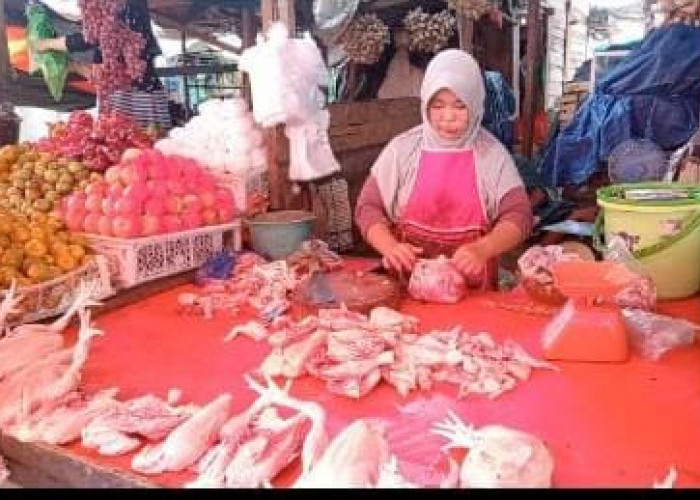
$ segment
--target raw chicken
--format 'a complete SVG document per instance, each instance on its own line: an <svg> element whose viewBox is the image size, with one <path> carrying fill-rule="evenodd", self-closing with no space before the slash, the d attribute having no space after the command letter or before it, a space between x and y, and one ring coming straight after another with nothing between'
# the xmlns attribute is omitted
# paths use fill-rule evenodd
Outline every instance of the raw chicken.
<svg viewBox="0 0 700 500"><path fill-rule="evenodd" d="M266 401L295 410L309 418L311 422L311 427L304 441L302 448L302 475L307 473L320 458L328 442L327 434L325 429L326 415L322 407L315 402L301 401L288 395L291 384L289 380L284 389L280 389L270 377L266 377L267 387L263 387L245 375L248 386L260 395L259 400Z"/></svg>
<svg viewBox="0 0 700 500"><path fill-rule="evenodd" d="M119 390L114 388L98 392L93 398L78 402L78 404L60 406L51 413L40 419L34 431L34 440L56 445L63 445L79 439L83 428L100 415L108 411L119 403L114 399Z"/></svg>
<svg viewBox="0 0 700 500"><path fill-rule="evenodd" d="M156 474L169 471L180 471L194 464L216 440L220 429L226 420L230 411L231 395L223 394L201 409L170 433L163 443L153 446L147 446L132 459L132 467L135 471L147 474Z"/></svg>
<svg viewBox="0 0 700 500"><path fill-rule="evenodd" d="M102 303L93 299L94 291L92 286L83 281L81 281L72 304L68 308L65 313L52 323L48 324L23 324L11 330L8 336L35 334L38 333L51 333L60 334L67 328L74 314L88 307L98 306Z"/></svg>
<svg viewBox="0 0 700 500"><path fill-rule="evenodd" d="M13 372L26 366L35 361L43 358L52 352L59 350L63 345L63 337L52 332L41 332L29 335L21 335L3 338L0 342L0 380Z"/></svg>
<svg viewBox="0 0 700 500"><path fill-rule="evenodd" d="M10 472L6 465L4 460L2 456L0 454L0 486L7 481L10 476Z"/></svg>
<svg viewBox="0 0 700 500"><path fill-rule="evenodd" d="M0 338L4 335L7 324L8 317L21 312L20 305L24 297L17 293L17 285L16 280L13 279L10 288L5 293L2 303L0 303Z"/></svg>
<svg viewBox="0 0 700 500"><path fill-rule="evenodd" d="M390 330L402 334L416 333L419 321L416 317L406 315L387 307L381 306L375 308L370 312L369 319L370 325L378 330Z"/></svg>
<svg viewBox="0 0 700 500"><path fill-rule="evenodd" d="M550 488L554 464L553 458L547 447L536 437L526 433L499 425L489 425L476 430L472 427L467 427L453 412L449 411L449 418L444 422L435 424L433 432L450 440L446 448L468 448L469 452L462 465L460 476L460 486L466 488Z"/></svg>
<svg viewBox="0 0 700 500"><path fill-rule="evenodd" d="M7 426L25 418L38 407L57 401L77 388L80 382L82 368L87 359L91 338L96 335L103 335L102 331L94 328L90 323L90 313L85 310L80 310L80 326L77 343L72 350L63 350L52 353L45 359L27 366L23 369L16 372L14 376L3 381L0 387L0 400L2 404L0 408L0 427ZM70 364L65 364L70 358Z"/></svg>
<svg viewBox="0 0 700 500"><path fill-rule="evenodd" d="M274 429L267 429L261 425L256 426L255 435L248 441L239 446L233 458L227 467L225 473L225 486L231 488L255 488L268 485L275 476L297 457L301 448L303 439L308 429L308 419L302 413L285 420L275 419Z"/></svg>
<svg viewBox="0 0 700 500"><path fill-rule="evenodd" d="M93 422L93 426L108 428L126 434L136 434L149 440L156 441L162 440L174 429L190 417L192 413L186 408L174 408L158 397L149 394L144 396L127 401L116 407Z"/></svg>
<svg viewBox="0 0 700 500"><path fill-rule="evenodd" d="M304 375L306 371L305 365L318 349L322 347L328 335L328 331L324 329L318 329L313 334L301 341L289 345L282 349L275 349L263 363L260 369L264 375L273 376L283 375L288 378L295 378Z"/></svg>
<svg viewBox="0 0 700 500"><path fill-rule="evenodd" d="M246 336L257 342L263 340L268 334L267 328L261 323L252 319L248 323L234 327L229 334L225 337L224 342L230 341L236 338L237 336L242 335Z"/></svg>
<svg viewBox="0 0 700 500"><path fill-rule="evenodd" d="M389 460L389 447L387 442L383 425L377 422L362 419L354 422L345 428L330 444L326 449L321 458L307 473L302 475L294 484L294 488L375 488L379 480L381 467Z"/></svg>
<svg viewBox="0 0 700 500"><path fill-rule="evenodd" d="M399 469L398 459L393 454L389 460L380 466L379 478L376 485L377 488L418 488L419 486L410 482L404 478Z"/></svg>
<svg viewBox="0 0 700 500"><path fill-rule="evenodd" d="M408 286L408 291L412 298L423 301L441 303L456 303L460 301L466 292L466 281L464 277L444 255L434 259L419 259L415 265Z"/></svg>

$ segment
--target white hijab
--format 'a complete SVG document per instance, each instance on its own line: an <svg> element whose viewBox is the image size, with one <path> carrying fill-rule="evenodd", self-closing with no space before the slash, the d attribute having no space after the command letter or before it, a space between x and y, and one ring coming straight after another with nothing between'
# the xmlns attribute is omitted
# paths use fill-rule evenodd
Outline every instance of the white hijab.
<svg viewBox="0 0 700 500"><path fill-rule="evenodd" d="M522 181L509 153L493 136L481 127L485 103L486 93L480 68L472 56L462 50L448 49L436 55L428 66L421 89L421 103L423 123L396 137L385 147L373 165L371 172L377 183L387 215L394 221L399 219L413 189L422 149L454 149L471 148L475 152L476 172L482 206L490 221L496 217L500 200L513 187L522 186ZM463 137L453 141L442 139L429 123L427 112L428 103L435 93L444 88L451 90L469 109L469 123Z"/></svg>
<svg viewBox="0 0 700 500"><path fill-rule="evenodd" d="M485 91L482 74L478 64L470 54L458 49L448 49L437 54L428 65L421 89L421 106L423 125L424 146L431 149L462 148L472 145L479 131L484 113ZM442 89L447 89L453 92L467 107L469 111L469 123L464 136L456 140L446 140L441 138L431 125L428 116L428 105L433 96Z"/></svg>

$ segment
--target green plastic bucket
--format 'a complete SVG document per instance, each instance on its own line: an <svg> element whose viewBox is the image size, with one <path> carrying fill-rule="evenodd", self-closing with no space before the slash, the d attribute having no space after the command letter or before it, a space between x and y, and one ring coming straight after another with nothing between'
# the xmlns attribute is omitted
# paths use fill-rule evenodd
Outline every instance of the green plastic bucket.
<svg viewBox="0 0 700 500"><path fill-rule="evenodd" d="M621 184L604 187L597 191L597 202L601 209L596 230L597 245L603 247L603 240L615 235L623 236L635 257L651 277L657 288L657 296L660 300L685 298L700 291L700 185L657 183ZM644 190L653 196L671 190L687 197L677 199L648 199L642 200L628 199L630 191Z"/></svg>

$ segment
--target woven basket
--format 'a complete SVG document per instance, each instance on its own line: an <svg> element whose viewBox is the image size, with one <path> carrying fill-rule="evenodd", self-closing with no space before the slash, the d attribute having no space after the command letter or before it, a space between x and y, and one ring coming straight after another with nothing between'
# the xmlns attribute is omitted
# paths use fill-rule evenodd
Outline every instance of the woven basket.
<svg viewBox="0 0 700 500"><path fill-rule="evenodd" d="M198 268L206 262L213 254L222 250L224 245L224 234L231 231L234 250L240 250L242 245L240 220L230 223L149 237L130 239L125 239L89 234L83 234L94 252L107 257L113 284L119 289L130 288L149 281Z"/></svg>
<svg viewBox="0 0 700 500"><path fill-rule="evenodd" d="M97 254L90 261L79 268L52 280L42 283L18 289L17 293L24 297L19 306L21 312L8 318L8 325L30 323L57 316L65 312L74 300L80 283L84 282L94 290L94 299L105 299L115 294L110 281L107 259ZM4 299L7 291L0 291L0 300Z"/></svg>

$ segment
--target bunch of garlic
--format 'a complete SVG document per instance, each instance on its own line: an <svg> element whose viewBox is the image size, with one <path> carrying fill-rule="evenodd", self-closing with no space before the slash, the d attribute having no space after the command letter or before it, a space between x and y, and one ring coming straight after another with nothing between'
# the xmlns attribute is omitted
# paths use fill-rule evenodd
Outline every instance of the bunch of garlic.
<svg viewBox="0 0 700 500"><path fill-rule="evenodd" d="M463 14L476 20L485 14L496 8L494 0L448 0L448 7L449 9Z"/></svg>
<svg viewBox="0 0 700 500"><path fill-rule="evenodd" d="M455 17L446 10L440 12L432 15L424 12L419 7L408 13L404 19L404 25L409 35L409 48L411 51L427 53L435 53L447 46L450 38L454 35L457 23Z"/></svg>
<svg viewBox="0 0 700 500"><path fill-rule="evenodd" d="M353 21L348 27L345 33L341 36L340 43L351 62L362 64L374 64L380 59L385 47L390 41L389 29L386 24L379 19L375 14L363 14Z"/></svg>

